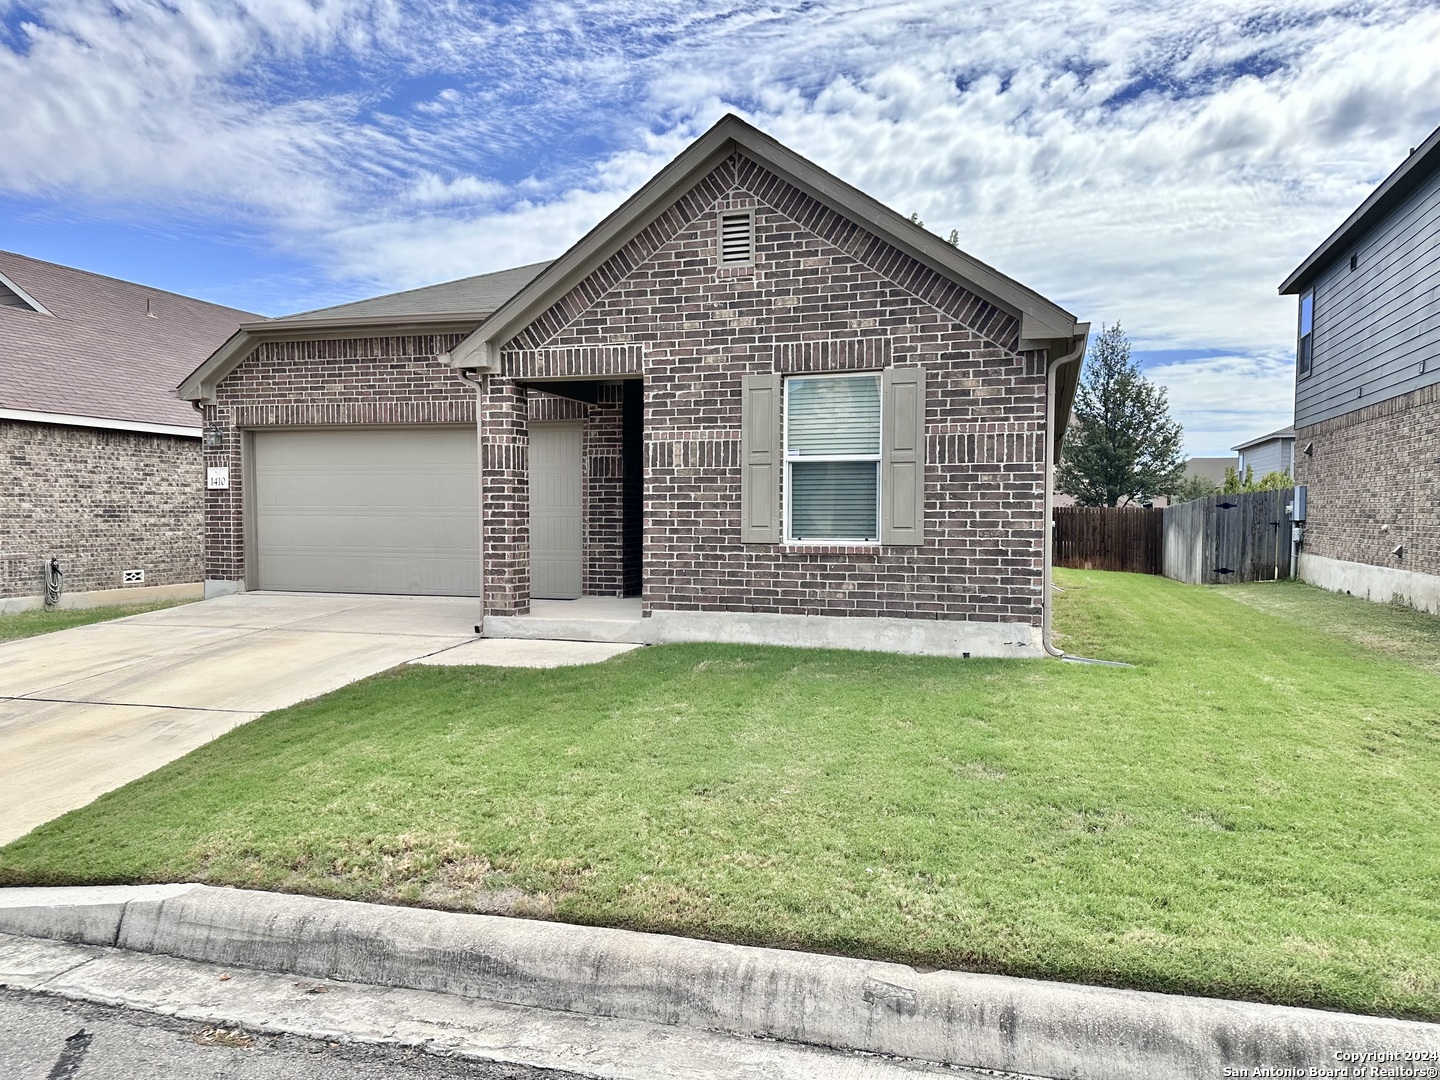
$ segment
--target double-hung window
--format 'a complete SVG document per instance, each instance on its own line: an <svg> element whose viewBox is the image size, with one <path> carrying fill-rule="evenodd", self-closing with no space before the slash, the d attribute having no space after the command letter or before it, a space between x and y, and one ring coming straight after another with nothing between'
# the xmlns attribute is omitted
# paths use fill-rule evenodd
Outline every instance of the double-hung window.
<svg viewBox="0 0 1440 1080"><path fill-rule="evenodd" d="M1309 375L1312 369L1313 318L1314 312L1314 292L1312 288L1301 295L1299 306L1299 318L1297 356L1297 364L1298 376L1302 378Z"/></svg>
<svg viewBox="0 0 1440 1080"><path fill-rule="evenodd" d="M880 534L881 380L877 373L813 376L793 376L786 379L783 415L784 443L785 540L795 542L878 542Z"/></svg>

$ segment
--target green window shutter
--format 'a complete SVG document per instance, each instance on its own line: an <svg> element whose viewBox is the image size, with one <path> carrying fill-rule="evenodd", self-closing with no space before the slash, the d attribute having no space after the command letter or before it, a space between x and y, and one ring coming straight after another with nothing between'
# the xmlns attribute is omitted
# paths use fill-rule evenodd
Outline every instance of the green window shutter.
<svg viewBox="0 0 1440 1080"><path fill-rule="evenodd" d="M781 378L778 374L744 375L742 382L741 439L741 539L743 543L780 543L781 535L779 471L781 467Z"/></svg>
<svg viewBox="0 0 1440 1080"><path fill-rule="evenodd" d="M890 368L883 372L882 417L882 507L881 542L893 545L918 545L923 544L925 428L925 371L919 367Z"/></svg>

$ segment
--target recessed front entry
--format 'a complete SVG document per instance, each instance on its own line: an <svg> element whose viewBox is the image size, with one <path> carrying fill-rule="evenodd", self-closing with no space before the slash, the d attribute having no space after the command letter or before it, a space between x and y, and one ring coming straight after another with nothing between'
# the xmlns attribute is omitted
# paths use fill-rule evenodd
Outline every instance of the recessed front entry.
<svg viewBox="0 0 1440 1080"><path fill-rule="evenodd" d="M530 425L529 472L531 579L530 595L534 599L576 599L582 595L582 478L581 461L582 427L579 423L535 423Z"/></svg>
<svg viewBox="0 0 1440 1080"><path fill-rule="evenodd" d="M479 593L479 529L477 448L474 427L444 429L410 428L255 432L253 439L253 588L289 591L474 596Z"/></svg>

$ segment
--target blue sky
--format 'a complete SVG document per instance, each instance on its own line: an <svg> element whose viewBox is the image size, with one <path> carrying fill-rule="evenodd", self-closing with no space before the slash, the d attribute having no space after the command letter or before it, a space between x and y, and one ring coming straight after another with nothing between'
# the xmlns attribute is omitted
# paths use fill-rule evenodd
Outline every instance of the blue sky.
<svg viewBox="0 0 1440 1080"><path fill-rule="evenodd" d="M718 2L408 3L403 0L0 0L0 243L2 247L274 315L551 257L568 246L723 113L734 110L835 173L943 234L958 228L962 247L1096 323L1122 321L1148 374L1168 387L1191 453L1211 454L1289 421L1295 304L1274 294L1278 283L1440 120L1440 11L1433 3L1294 0L1211 4L1032 0L942 5L931 0Z"/></svg>

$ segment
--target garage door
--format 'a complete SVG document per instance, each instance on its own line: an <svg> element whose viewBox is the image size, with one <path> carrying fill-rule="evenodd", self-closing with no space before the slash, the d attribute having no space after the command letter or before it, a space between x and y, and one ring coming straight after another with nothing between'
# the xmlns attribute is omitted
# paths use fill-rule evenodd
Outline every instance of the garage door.
<svg viewBox="0 0 1440 1080"><path fill-rule="evenodd" d="M254 436L256 578L259 588L276 590L441 595L478 595L479 530L476 437L474 429L400 429L258 432Z"/></svg>

